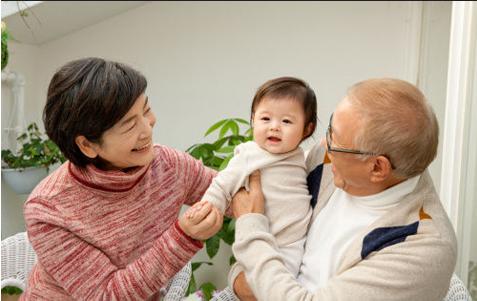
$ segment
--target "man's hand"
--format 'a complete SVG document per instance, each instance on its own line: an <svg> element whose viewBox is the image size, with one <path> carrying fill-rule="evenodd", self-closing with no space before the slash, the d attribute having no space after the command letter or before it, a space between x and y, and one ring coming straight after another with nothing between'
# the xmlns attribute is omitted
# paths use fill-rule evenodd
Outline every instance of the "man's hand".
<svg viewBox="0 0 477 301"><path fill-rule="evenodd" d="M249 175L249 181L250 191L248 192L243 188L238 191L233 198L232 203L233 213L235 218L238 218L242 215L249 213L264 213L265 201L262 191L261 186L260 173L258 170Z"/></svg>
<svg viewBox="0 0 477 301"><path fill-rule="evenodd" d="M199 240L205 240L213 236L221 229L223 221L223 216L218 209L214 206L207 202L198 202L188 209L179 219L179 225L186 234L192 238Z"/></svg>
<svg viewBox="0 0 477 301"><path fill-rule="evenodd" d="M237 277L234 282L233 288L234 292L241 301L255 301L257 300L254 295L247 282L243 271Z"/></svg>

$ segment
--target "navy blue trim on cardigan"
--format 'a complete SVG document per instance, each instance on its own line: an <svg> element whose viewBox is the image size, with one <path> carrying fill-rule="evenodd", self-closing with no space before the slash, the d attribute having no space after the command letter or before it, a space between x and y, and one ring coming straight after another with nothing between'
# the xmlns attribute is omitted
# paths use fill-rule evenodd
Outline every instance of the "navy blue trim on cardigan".
<svg viewBox="0 0 477 301"><path fill-rule="evenodd" d="M316 205L318 196L323 172L323 164L321 164L311 171L307 177L307 183L309 192L312 197L310 201L312 207L313 209Z"/></svg>
<svg viewBox="0 0 477 301"><path fill-rule="evenodd" d="M419 223L419 220L413 223L405 226L387 227L376 228L366 235L363 240L363 245L361 253L361 258L363 259L367 257L371 252L378 251L386 247L399 243L403 242L407 236L416 234Z"/></svg>

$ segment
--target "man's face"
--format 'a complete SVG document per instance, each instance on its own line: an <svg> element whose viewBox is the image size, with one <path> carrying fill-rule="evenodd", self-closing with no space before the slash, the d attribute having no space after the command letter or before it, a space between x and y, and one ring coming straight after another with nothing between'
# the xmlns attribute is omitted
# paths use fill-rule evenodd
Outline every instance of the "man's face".
<svg viewBox="0 0 477 301"><path fill-rule="evenodd" d="M334 185L352 195L361 196L370 194L368 193L371 184L369 176L374 165L367 160L362 161L357 154L346 153L329 150L328 152L332 165L332 169L334 176ZM354 138L362 124L362 120L356 111L346 99L341 101L333 115L332 121L330 125L332 134L330 144L331 148L356 149L354 142Z"/></svg>

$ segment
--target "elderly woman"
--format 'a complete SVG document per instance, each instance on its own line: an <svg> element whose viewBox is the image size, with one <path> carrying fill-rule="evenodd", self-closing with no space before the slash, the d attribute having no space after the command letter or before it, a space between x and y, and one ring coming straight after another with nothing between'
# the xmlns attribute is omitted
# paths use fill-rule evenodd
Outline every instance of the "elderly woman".
<svg viewBox="0 0 477 301"><path fill-rule="evenodd" d="M208 204L195 208L194 217L177 217L182 204L192 205L200 199L216 173L188 155L170 148L152 143L152 130L156 120L145 92L147 83L143 75L126 65L97 58L85 58L67 63L55 73L50 83L43 118L47 134L59 147L68 161L40 183L30 195L24 207L28 236L39 259L30 275L27 288L21 300L134 300L155 298L160 290L191 258L202 246L201 240L209 238L221 228L222 215Z"/></svg>

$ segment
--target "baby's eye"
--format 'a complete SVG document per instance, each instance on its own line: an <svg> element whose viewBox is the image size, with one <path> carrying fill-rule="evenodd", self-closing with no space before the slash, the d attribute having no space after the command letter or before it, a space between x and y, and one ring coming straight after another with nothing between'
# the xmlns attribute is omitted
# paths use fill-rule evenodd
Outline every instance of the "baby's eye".
<svg viewBox="0 0 477 301"><path fill-rule="evenodd" d="M265 121L269 121L271 119L268 117L261 117L261 120Z"/></svg>
<svg viewBox="0 0 477 301"><path fill-rule="evenodd" d="M283 122L287 124L291 124L292 122L292 121L288 119L284 119Z"/></svg>

